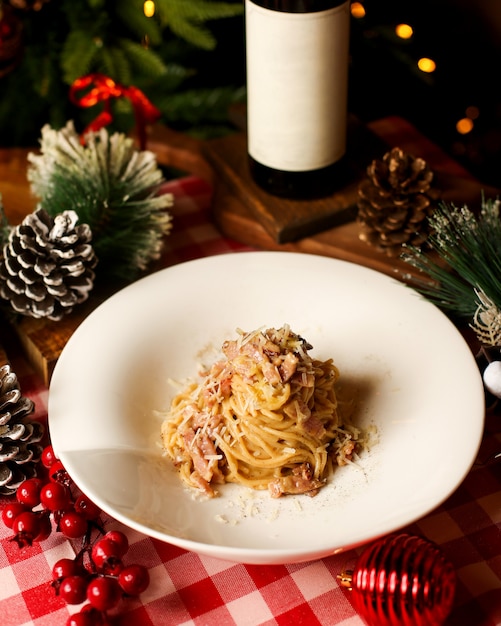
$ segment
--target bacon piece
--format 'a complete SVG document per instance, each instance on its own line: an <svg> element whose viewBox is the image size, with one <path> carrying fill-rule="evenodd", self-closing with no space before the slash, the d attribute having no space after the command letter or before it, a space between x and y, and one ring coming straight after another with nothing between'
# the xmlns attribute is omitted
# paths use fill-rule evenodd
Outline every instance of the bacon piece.
<svg viewBox="0 0 501 626"><path fill-rule="evenodd" d="M220 413L216 413L208 415L207 413L197 410L192 416L190 424L195 433L198 429L202 429L210 434L219 427L222 421L222 416Z"/></svg>
<svg viewBox="0 0 501 626"><path fill-rule="evenodd" d="M352 440L348 440L342 447L342 453L338 457L338 465L346 465L347 461L351 461L354 452L356 448L356 442Z"/></svg>
<svg viewBox="0 0 501 626"><path fill-rule="evenodd" d="M211 487L209 483L200 476L196 470L190 474L190 479L193 485L206 495L211 498L216 495L214 491Z"/></svg>
<svg viewBox="0 0 501 626"><path fill-rule="evenodd" d="M218 454L214 443L206 433L196 432L191 428L187 428L182 434L185 444L185 448L188 452L193 462L194 470L201 478L209 483L212 481L220 483L224 482L224 478L218 466L217 459L215 458Z"/></svg>
<svg viewBox="0 0 501 626"><path fill-rule="evenodd" d="M265 342L262 346L262 349L264 353L269 359L273 359L275 356L279 355L281 350L279 345L278 345L271 340L267 338Z"/></svg>
<svg viewBox="0 0 501 626"><path fill-rule="evenodd" d="M320 439L325 435L326 431L323 423L316 415L312 414L310 408L300 397L284 407L284 413L297 421L298 426L302 427L305 432L319 439Z"/></svg>
<svg viewBox="0 0 501 626"><path fill-rule="evenodd" d="M282 379L278 369L274 364L269 362L262 363L262 368L263 374L267 381L271 384L278 384L282 382Z"/></svg>
<svg viewBox="0 0 501 626"><path fill-rule="evenodd" d="M249 341L243 345L241 350L242 354L248 355L254 362L259 364L265 361L269 361L268 357L264 353L262 345L257 342L253 341Z"/></svg>
<svg viewBox="0 0 501 626"><path fill-rule="evenodd" d="M220 382L220 391L221 395L225 398L228 398L231 394L231 384L232 380L231 376L225 376L227 377L221 379Z"/></svg>
<svg viewBox="0 0 501 626"><path fill-rule="evenodd" d="M238 344L236 340L229 340L224 342L222 346L222 350L228 360L233 360L238 356L239 352L239 348Z"/></svg>
<svg viewBox="0 0 501 626"><path fill-rule="evenodd" d="M272 498L278 498L284 495L288 494L292 495L305 494L311 497L317 495L319 489L325 484L325 480L320 480L313 478L312 470L309 463L303 463L293 469L291 474L280 478L275 479L268 484L268 489Z"/></svg>
<svg viewBox="0 0 501 626"><path fill-rule="evenodd" d="M299 359L296 355L291 352L288 352L279 367L279 370L282 382L284 383L290 380L295 373L298 365Z"/></svg>
<svg viewBox="0 0 501 626"><path fill-rule="evenodd" d="M304 431L318 439L320 439L325 435L326 431L324 426L320 419L314 415L312 415L302 423Z"/></svg>
<svg viewBox="0 0 501 626"><path fill-rule="evenodd" d="M311 415L311 411L306 402L302 398L298 397L298 398L294 400L289 402L283 409L285 414L294 419L300 424L304 424L310 419Z"/></svg>

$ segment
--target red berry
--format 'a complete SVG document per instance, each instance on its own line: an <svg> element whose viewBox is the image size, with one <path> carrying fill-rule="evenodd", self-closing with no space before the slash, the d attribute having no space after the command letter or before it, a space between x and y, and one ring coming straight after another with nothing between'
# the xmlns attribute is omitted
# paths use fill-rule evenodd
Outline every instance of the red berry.
<svg viewBox="0 0 501 626"><path fill-rule="evenodd" d="M118 582L123 591L127 594L133 596L139 595L145 591L149 585L150 579L148 570L143 566L135 564L126 567L119 573Z"/></svg>
<svg viewBox="0 0 501 626"><path fill-rule="evenodd" d="M40 529L39 534L34 539L39 542L46 540L50 535L52 531L52 525L49 513L44 512L40 512L39 514Z"/></svg>
<svg viewBox="0 0 501 626"><path fill-rule="evenodd" d="M63 579L59 587L59 595L69 604L80 604L85 601L88 585L87 580L85 577L78 575L72 575L74 576L69 576Z"/></svg>
<svg viewBox="0 0 501 626"><path fill-rule="evenodd" d="M57 483L61 483L67 486L69 486L72 482L64 466L60 460L55 460L51 465L49 469L49 476L50 480Z"/></svg>
<svg viewBox="0 0 501 626"><path fill-rule="evenodd" d="M2 521L8 528L12 528L15 518L22 513L28 510L23 504L17 501L13 501L5 505L2 510Z"/></svg>
<svg viewBox="0 0 501 626"><path fill-rule="evenodd" d="M39 534L41 529L40 516L31 511L24 511L14 518L12 529L15 534L14 540L17 541L19 547L30 546Z"/></svg>
<svg viewBox="0 0 501 626"><path fill-rule="evenodd" d="M42 463L46 468L50 468L57 459L53 449L52 445L47 445L43 450L40 458Z"/></svg>
<svg viewBox="0 0 501 626"><path fill-rule="evenodd" d="M40 504L40 491L43 485L43 481L39 478L30 478L23 481L19 486L16 492L16 500L30 508L34 508Z"/></svg>
<svg viewBox="0 0 501 626"><path fill-rule="evenodd" d="M74 506L75 511L83 516L89 520L96 520L99 516L102 510L90 500L85 494L81 494L76 500Z"/></svg>
<svg viewBox="0 0 501 626"><path fill-rule="evenodd" d="M62 558L55 563L52 570L53 579L55 580L78 575L82 573L82 568L78 562L74 559L66 558Z"/></svg>
<svg viewBox="0 0 501 626"><path fill-rule="evenodd" d="M87 612L79 612L81 613L76 613L70 616L66 622L66 626L97 626L100 622L95 621L94 617L91 613Z"/></svg>
<svg viewBox="0 0 501 626"><path fill-rule="evenodd" d="M117 530L111 530L106 533L103 538L108 539L112 541L117 545L119 549L118 556L123 557L129 549L129 544L127 536L121 531Z"/></svg>
<svg viewBox="0 0 501 626"><path fill-rule="evenodd" d="M59 521L59 530L66 537L74 539L82 537L85 535L88 529L88 522L84 517L74 511L68 511L62 515Z"/></svg>
<svg viewBox="0 0 501 626"><path fill-rule="evenodd" d="M121 546L110 539L103 537L93 545L91 552L91 558L98 571L112 575L117 575L123 567L121 559Z"/></svg>
<svg viewBox="0 0 501 626"><path fill-rule="evenodd" d="M87 588L87 598L92 605L92 606L101 611L106 611L115 607L119 602L121 595L120 587L116 579L107 577L99 576L91 581Z"/></svg>
<svg viewBox="0 0 501 626"><path fill-rule="evenodd" d="M70 493L67 487L63 484L56 482L50 482L42 487L40 494L40 499L43 507L51 511L60 511L64 510L70 506Z"/></svg>
<svg viewBox="0 0 501 626"><path fill-rule="evenodd" d="M89 604L85 604L78 613L73 614L67 621L66 626L110 626L111 622L108 621L106 614L98 610Z"/></svg>
<svg viewBox="0 0 501 626"><path fill-rule="evenodd" d="M92 626L111 626L111 622L108 621L108 616L102 611L100 611L90 604L84 604L80 611L81 614L88 615L92 618Z"/></svg>

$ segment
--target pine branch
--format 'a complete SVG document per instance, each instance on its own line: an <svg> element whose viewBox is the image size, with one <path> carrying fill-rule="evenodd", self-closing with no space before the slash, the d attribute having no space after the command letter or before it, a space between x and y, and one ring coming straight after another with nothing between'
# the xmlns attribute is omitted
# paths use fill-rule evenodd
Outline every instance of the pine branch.
<svg viewBox="0 0 501 626"><path fill-rule="evenodd" d="M134 0L126 2L117 2L115 6L116 14L119 19L126 27L129 31L137 37L137 41L147 40L150 46L159 46L162 42L162 30L157 20L146 17L143 10L144 0Z"/></svg>
<svg viewBox="0 0 501 626"><path fill-rule="evenodd" d="M103 280L132 280L153 260L159 257L164 237L170 230L171 220L165 209L172 205L172 195L158 193L164 177L156 164L155 156L151 152L135 150L131 139L118 133L109 136L106 129L86 136L86 145L82 145L72 123L68 123L60 132L47 127L42 128L41 155L29 154L28 178L34 194L40 197L42 205L50 215L56 215L66 210L73 210L78 214L80 221L89 225L93 234L93 246L99 260L98 276Z"/></svg>
<svg viewBox="0 0 501 626"><path fill-rule="evenodd" d="M228 119L228 109L231 104L244 101L245 95L245 89L236 90L228 87L216 88L190 90L156 98L156 104L165 116L174 122L185 121L191 125L212 122L221 122Z"/></svg>
<svg viewBox="0 0 501 626"><path fill-rule="evenodd" d="M431 279L434 286L418 285L416 288L429 299L439 306L461 317L473 317L478 305L477 292L482 292L496 307L501 308L501 225L499 212L500 200L487 200L482 196L481 210L477 218L466 206L460 208L442 203L429 219L431 231L427 244L439 259L437 261L420 249L409 247L403 256L404 260L417 268Z"/></svg>
<svg viewBox="0 0 501 626"><path fill-rule="evenodd" d="M99 50L95 42L88 31L79 29L70 32L63 46L61 58L61 67L63 71L63 79L66 83L70 84L78 78L87 74L90 70L97 55Z"/></svg>
<svg viewBox="0 0 501 626"><path fill-rule="evenodd" d="M243 11L243 5L239 3L223 2L213 2L205 0L156 0L157 13L163 26L168 28L176 35L198 47L208 50L213 50L217 43L215 37L205 25L207 21L241 15Z"/></svg>
<svg viewBox="0 0 501 626"><path fill-rule="evenodd" d="M114 78L117 82L126 85L132 84L132 73L129 61L126 55L120 48L121 47L113 45L115 46L108 46L101 50L99 61L100 66L98 69L101 73Z"/></svg>
<svg viewBox="0 0 501 626"><path fill-rule="evenodd" d="M2 248L7 241L9 236L9 233L11 228L8 220L5 214L2 195L0 193L0 248Z"/></svg>
<svg viewBox="0 0 501 626"><path fill-rule="evenodd" d="M158 54L152 50L144 48L143 46L128 39L123 38L119 40L119 44L123 52L130 64L132 71L141 76L143 80L153 79L154 80L163 79L168 72L168 68Z"/></svg>

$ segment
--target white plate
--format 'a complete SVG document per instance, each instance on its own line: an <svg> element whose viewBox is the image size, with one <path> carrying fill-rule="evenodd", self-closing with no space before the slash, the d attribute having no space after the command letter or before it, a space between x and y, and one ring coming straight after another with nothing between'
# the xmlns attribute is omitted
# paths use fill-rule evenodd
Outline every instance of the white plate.
<svg viewBox="0 0 501 626"><path fill-rule="evenodd" d="M112 517L143 533L201 554L248 563L281 563L311 560L351 548L408 525L440 505L459 486L474 461L483 432L484 400L482 380L471 351L451 322L434 306L406 286L380 273L349 263L313 255L277 252L243 252L207 258L174 266L136 282L107 300L81 324L65 347L54 371L49 393L49 426L53 446L77 485ZM316 497L292 496L274 500L265 492L254 492L233 484L223 487L221 498L200 502L184 489L169 461L161 456L159 436L162 417L156 412L167 410L175 391L167 379L183 380L196 375L201 359L208 363L225 339L234 337L236 328L279 327L285 323L313 344L312 356L322 359L333 358L341 373L341 380L357 392L356 422L364 428L375 424L379 439L355 466L340 468Z"/></svg>

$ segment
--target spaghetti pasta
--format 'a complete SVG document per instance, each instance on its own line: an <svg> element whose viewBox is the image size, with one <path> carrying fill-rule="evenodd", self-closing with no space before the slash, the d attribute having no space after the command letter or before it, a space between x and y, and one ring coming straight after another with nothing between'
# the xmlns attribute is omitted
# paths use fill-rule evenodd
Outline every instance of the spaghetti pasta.
<svg viewBox="0 0 501 626"><path fill-rule="evenodd" d="M227 341L222 345L223 358L214 363L198 382L193 382L175 396L161 430L162 441L165 452L179 470L182 481L210 497L217 495L216 486L227 482L238 483L256 489L268 489L272 497L303 493L313 496L324 485L335 464L344 464L350 460L356 449L358 432L355 428L341 425L335 388L339 373L332 359L322 361L313 358L307 353L313 346L285 325L279 329L258 330L246 333L239 329L237 339Z"/></svg>

